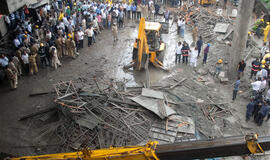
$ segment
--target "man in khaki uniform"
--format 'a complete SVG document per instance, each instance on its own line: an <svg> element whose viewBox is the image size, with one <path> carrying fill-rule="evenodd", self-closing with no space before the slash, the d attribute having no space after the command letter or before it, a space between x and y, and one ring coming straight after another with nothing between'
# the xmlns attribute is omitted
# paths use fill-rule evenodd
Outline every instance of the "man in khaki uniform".
<svg viewBox="0 0 270 160"><path fill-rule="evenodd" d="M113 37L114 41L118 40L118 35L117 37L118 29L116 23L114 23L112 27Z"/></svg>
<svg viewBox="0 0 270 160"><path fill-rule="evenodd" d="M21 63L18 57L16 56L15 55L12 59L12 61L14 64L18 72L18 76L22 75L22 68Z"/></svg>
<svg viewBox="0 0 270 160"><path fill-rule="evenodd" d="M35 55L36 60L35 58L36 63L37 62L40 62L40 58L38 53L39 49L39 44L38 43L34 43L31 47L30 50L32 55ZM37 63L36 64L37 66Z"/></svg>
<svg viewBox="0 0 270 160"><path fill-rule="evenodd" d="M192 34L193 42L196 43L197 42L198 32L198 28L195 24L193 25Z"/></svg>
<svg viewBox="0 0 270 160"><path fill-rule="evenodd" d="M17 79L17 73L14 71L9 67L7 67L5 71L6 71L6 74L9 80L9 81L11 88L12 89L16 89L17 87L17 82L18 84Z"/></svg>
<svg viewBox="0 0 270 160"><path fill-rule="evenodd" d="M67 56L68 54L66 42L66 38L62 37L61 36L62 46L62 55Z"/></svg>
<svg viewBox="0 0 270 160"><path fill-rule="evenodd" d="M72 47L71 44L72 46L71 42L72 44L71 40L72 41L69 37L66 41L66 44L68 56L73 57L71 58L75 58L74 55L73 50L72 52Z"/></svg>
<svg viewBox="0 0 270 160"><path fill-rule="evenodd" d="M37 54L33 55L35 54L31 54L29 57L29 61L30 75L36 74L38 71L36 60L36 58Z"/></svg>
<svg viewBox="0 0 270 160"><path fill-rule="evenodd" d="M56 39L55 43L57 51L58 57L58 58L62 58L63 55L61 54L63 53L62 48L62 41L60 36L58 39Z"/></svg>

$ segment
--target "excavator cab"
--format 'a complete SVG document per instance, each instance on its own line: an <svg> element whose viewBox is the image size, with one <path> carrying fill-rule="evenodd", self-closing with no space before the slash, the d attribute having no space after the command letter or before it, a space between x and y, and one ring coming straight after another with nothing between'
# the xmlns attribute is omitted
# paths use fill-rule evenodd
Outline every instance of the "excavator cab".
<svg viewBox="0 0 270 160"><path fill-rule="evenodd" d="M133 62L132 66L136 68L134 69L140 70L146 67L146 63L150 62L155 66L162 69L167 70L163 67L164 51L166 47L165 43L162 41L161 34L166 33L168 33L169 29L169 27L168 23L154 22L146 22L144 18L141 18L139 26L138 36L133 46ZM124 68L128 68L130 67L126 67Z"/></svg>

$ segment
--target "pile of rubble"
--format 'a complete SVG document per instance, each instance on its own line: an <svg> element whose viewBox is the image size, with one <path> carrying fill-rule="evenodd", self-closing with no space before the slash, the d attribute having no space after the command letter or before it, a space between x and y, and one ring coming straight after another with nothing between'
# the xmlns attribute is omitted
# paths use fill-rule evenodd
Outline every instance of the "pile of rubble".
<svg viewBox="0 0 270 160"><path fill-rule="evenodd" d="M150 140L158 140L160 144L211 138L223 136L227 127L232 128L237 132L238 130L234 128L234 124L230 124L230 118L232 114L227 102L224 102L223 96L213 89L214 81L208 73L204 74L199 73L198 76L191 76L195 73L182 74L183 70L179 69L169 77L159 82L152 84L147 88L142 85L128 87L122 82L115 82L112 80L107 80L93 78L91 83L79 83L74 81L60 82L54 85L56 96L54 101L57 105L59 120L44 126L38 138L42 139L47 134L52 134L60 140L56 140L61 146L57 152L66 152L80 149L84 147L89 147L92 149L104 148L112 146L122 146L144 144ZM43 111L40 118L44 118L50 109Z"/></svg>

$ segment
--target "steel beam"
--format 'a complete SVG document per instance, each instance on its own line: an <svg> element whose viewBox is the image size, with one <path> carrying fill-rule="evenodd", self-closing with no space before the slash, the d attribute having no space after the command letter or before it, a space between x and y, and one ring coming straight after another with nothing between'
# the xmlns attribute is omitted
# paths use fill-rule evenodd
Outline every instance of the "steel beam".
<svg viewBox="0 0 270 160"><path fill-rule="evenodd" d="M209 140L204 140L184 142L177 143L171 144L158 145L156 150L156 154L160 160L189 160L194 159L211 158L218 157L235 156L239 156L243 155L250 154L250 152L247 147L245 136L233 136L235 137L231 137ZM258 141L261 146L264 150L270 150L270 136L266 136L268 137L258 137Z"/></svg>

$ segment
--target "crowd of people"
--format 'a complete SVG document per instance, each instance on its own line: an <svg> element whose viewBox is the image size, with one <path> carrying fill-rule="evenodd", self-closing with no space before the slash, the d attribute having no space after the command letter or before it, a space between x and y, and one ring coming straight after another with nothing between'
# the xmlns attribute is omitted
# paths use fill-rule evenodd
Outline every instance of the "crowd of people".
<svg viewBox="0 0 270 160"><path fill-rule="evenodd" d="M13 44L16 49L15 54L11 55L0 54L0 67L7 77L10 83L11 88L13 89L17 88L18 80L18 76L25 75L30 75L37 74L40 69L48 67L55 69L62 65L62 57L67 56L73 58L79 55L79 50L84 48L84 40L87 39L88 43L87 42L88 48L96 42L96 38L103 30L108 29L112 30L114 42L118 40L117 31L118 33L118 28L123 28L125 20L139 21L141 17L154 18L155 14L159 12L159 5L154 4L152 0L132 3L127 2L117 3L112 3L109 1L105 3L90 1L92 0L54 0L50 3L36 10L36 16L30 13L26 5L24 8L11 14L5 17L5 22L14 34Z"/></svg>

